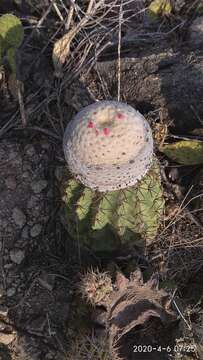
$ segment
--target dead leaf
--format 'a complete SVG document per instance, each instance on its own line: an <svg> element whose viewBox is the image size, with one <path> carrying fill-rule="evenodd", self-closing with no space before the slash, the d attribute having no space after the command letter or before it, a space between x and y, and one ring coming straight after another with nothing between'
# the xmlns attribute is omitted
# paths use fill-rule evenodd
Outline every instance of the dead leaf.
<svg viewBox="0 0 203 360"><path fill-rule="evenodd" d="M72 30L66 34L54 44L53 52L52 55L52 59L55 70L55 76L57 77L61 77L62 75L62 68L69 54L70 50L70 46L71 42L75 35L75 32Z"/></svg>

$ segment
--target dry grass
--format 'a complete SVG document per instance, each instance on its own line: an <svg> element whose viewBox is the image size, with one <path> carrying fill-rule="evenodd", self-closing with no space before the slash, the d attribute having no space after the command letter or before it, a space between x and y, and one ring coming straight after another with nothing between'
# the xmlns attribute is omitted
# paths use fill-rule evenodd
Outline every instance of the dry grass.
<svg viewBox="0 0 203 360"><path fill-rule="evenodd" d="M112 360L112 358L109 353L108 346L108 341L106 337L107 336L104 336L98 337L93 334L92 335L84 334L78 334L77 338L73 341L71 350L67 355L67 360Z"/></svg>

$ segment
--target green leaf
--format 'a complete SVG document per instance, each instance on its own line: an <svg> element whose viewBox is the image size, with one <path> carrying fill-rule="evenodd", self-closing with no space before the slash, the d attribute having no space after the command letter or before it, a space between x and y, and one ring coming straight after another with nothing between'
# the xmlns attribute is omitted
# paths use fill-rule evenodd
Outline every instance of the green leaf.
<svg viewBox="0 0 203 360"><path fill-rule="evenodd" d="M153 17L162 16L170 14L172 10L172 8L170 0L153 0L148 8L148 14Z"/></svg>
<svg viewBox="0 0 203 360"><path fill-rule="evenodd" d="M18 48L21 44L23 40L24 34L24 30L21 21L14 15L10 14L6 14L0 17L0 35L4 42L4 47L9 48L11 47Z"/></svg>
<svg viewBox="0 0 203 360"><path fill-rule="evenodd" d="M203 142L198 141L194 140L188 140L184 141L181 141L174 143L162 146L160 149L165 155L174 161L180 164L185 165L196 165L203 164Z"/></svg>

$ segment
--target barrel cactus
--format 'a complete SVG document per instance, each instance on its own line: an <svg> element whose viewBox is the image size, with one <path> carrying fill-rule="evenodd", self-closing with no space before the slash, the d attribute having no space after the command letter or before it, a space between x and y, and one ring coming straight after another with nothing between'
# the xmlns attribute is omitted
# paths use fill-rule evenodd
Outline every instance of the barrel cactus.
<svg viewBox="0 0 203 360"><path fill-rule="evenodd" d="M65 156L71 174L65 186L65 199L66 223L71 236L80 240L81 244L85 245L96 251L104 251L115 250L123 246L143 245L143 239L148 245L153 240L157 233L163 211L164 203L158 162L153 153L153 141L152 134L149 124L141 114L132 107L124 103L113 101L99 101L82 109L67 126L64 136L63 144Z"/></svg>

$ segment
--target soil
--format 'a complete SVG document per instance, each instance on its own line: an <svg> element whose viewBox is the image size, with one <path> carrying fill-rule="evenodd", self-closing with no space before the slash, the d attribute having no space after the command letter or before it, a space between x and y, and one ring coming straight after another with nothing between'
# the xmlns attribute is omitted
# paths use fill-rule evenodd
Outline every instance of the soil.
<svg viewBox="0 0 203 360"><path fill-rule="evenodd" d="M93 51L79 72L78 66L82 50L77 48L81 34L71 46L74 56L64 64L62 78L56 78L52 60L53 45L65 32L62 18L66 19L69 2L57 2L57 7L51 6L49 1L6 1L0 3L0 15L10 12L18 16L22 21L25 31L24 41L17 53L17 77L13 77L6 61L0 68L0 169L1 173L0 182L0 360L87 360L69 352L83 325L82 321L74 319L75 314L82 316L86 311L78 301L78 285L80 274L90 267L106 270L115 266L120 268L127 276L139 266L146 278L156 271L159 275L160 284L175 300L174 310L179 320L177 344L195 344L195 352L174 354L173 360L201 359L203 355L203 290L202 286L203 266L203 172L199 166L187 167L175 164L158 152L161 163L166 203L165 223L153 245L142 254L136 250L131 254L115 254L110 258L98 258L88 251L83 253L69 236L62 220L62 199L60 187L66 168L62 147L62 139L65 126L74 114L82 107L100 99L116 99L118 74L117 43L107 47L97 58L97 62L90 64ZM137 26L133 20L123 30L123 44L121 50L121 99L134 106L149 119L153 129L166 125L170 142L175 135L179 138L197 138L203 140L202 126L203 104L201 100L203 87L202 73L203 61L203 22L198 1L174 1L173 13L157 22L144 22L140 13ZM139 9L150 2L140 0ZM87 319L88 327L93 323L88 314ZM92 360L108 359L96 356ZM160 36L163 31L169 35Z"/></svg>

